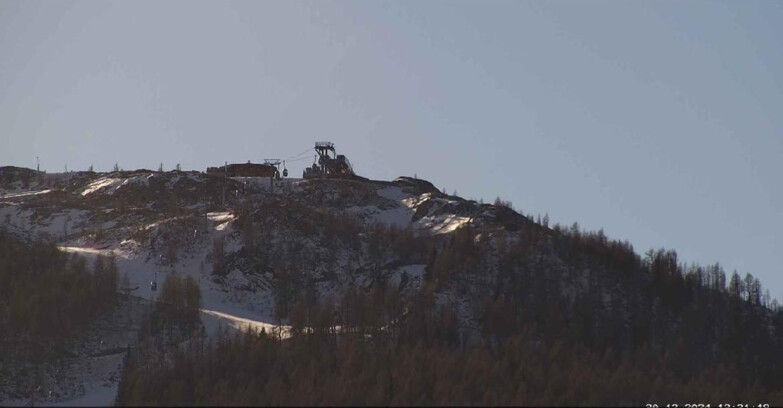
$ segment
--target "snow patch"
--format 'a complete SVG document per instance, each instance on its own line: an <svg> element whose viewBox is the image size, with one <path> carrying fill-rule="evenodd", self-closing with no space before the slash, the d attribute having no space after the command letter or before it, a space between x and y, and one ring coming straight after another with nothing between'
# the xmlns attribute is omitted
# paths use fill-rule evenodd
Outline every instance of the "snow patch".
<svg viewBox="0 0 783 408"><path fill-rule="evenodd" d="M413 264L403 266L396 269L393 272L388 278L390 283L396 286L400 285L403 280L407 280L406 287L409 289L418 290L422 283L426 265L424 264Z"/></svg>
<svg viewBox="0 0 783 408"><path fill-rule="evenodd" d="M136 175L125 179L121 178L103 177L87 185L85 189L80 192L81 196L86 196L102 190L105 194L113 195L120 187L128 185L140 185L149 186L149 180L154 174L145 173L145 174Z"/></svg>
<svg viewBox="0 0 783 408"><path fill-rule="evenodd" d="M81 192L81 196L85 196L106 188L111 187L116 187L120 185L123 181L123 179L115 178L101 178L91 183ZM110 194L114 192L112 191Z"/></svg>
<svg viewBox="0 0 783 408"><path fill-rule="evenodd" d="M277 333L279 329L283 332L280 334L282 338L287 338L291 336L291 326L286 325L278 326L274 324L244 318L218 311L202 309L202 320L208 333L214 334L221 323L223 323L237 330L247 330L248 328L258 332L263 329L268 333Z"/></svg>
<svg viewBox="0 0 783 408"><path fill-rule="evenodd" d="M440 234L452 232L470 221L470 217L458 216L451 214L424 217L416 222L417 228L425 228L430 230L436 234Z"/></svg>
<svg viewBox="0 0 783 408"><path fill-rule="evenodd" d="M230 212L209 212L211 213L207 213L207 217L210 221L217 222L222 222L226 221L233 220L235 216Z"/></svg>
<svg viewBox="0 0 783 408"><path fill-rule="evenodd" d="M5 198L16 198L23 197L32 196L50 193L52 190L48 190L36 191L32 191L17 193L0 193L0 199Z"/></svg>
<svg viewBox="0 0 783 408"><path fill-rule="evenodd" d="M382 197L395 201L401 201L407 198L411 195L403 192L401 188L397 186L389 186L381 189L377 190L377 194Z"/></svg>
<svg viewBox="0 0 783 408"><path fill-rule="evenodd" d="M114 405L117 394L124 353L120 353L112 355L92 358L90 364L90 376L85 379L84 394L80 397L67 401L55 403L39 403L45 406L61 407L96 406L110 406Z"/></svg>
<svg viewBox="0 0 783 408"><path fill-rule="evenodd" d="M226 230L229 226L231 221L235 220L235 215L229 212L212 212L207 214L207 219L218 224L213 228L218 231L222 231Z"/></svg>

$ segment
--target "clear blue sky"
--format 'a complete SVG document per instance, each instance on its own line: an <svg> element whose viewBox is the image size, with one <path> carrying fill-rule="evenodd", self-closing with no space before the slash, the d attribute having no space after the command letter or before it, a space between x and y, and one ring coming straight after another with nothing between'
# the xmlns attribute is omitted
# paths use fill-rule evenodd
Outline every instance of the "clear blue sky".
<svg viewBox="0 0 783 408"><path fill-rule="evenodd" d="M365 177L388 180L413 173L468 198L508 198L524 213L549 213L551 221L605 230L609 237L629 240L639 252L660 247L677 249L682 260L707 264L719 261L726 269L754 273L778 300L783 297L783 64L783 2L541 2L523 1L323 2L219 1L49 2L0 0L0 165L35 167L37 155L46 171L110 169L115 162L125 169L166 167L204 170L208 165L289 157L308 149L317 140L332 140ZM305 159L288 166L295 176L311 161Z"/></svg>

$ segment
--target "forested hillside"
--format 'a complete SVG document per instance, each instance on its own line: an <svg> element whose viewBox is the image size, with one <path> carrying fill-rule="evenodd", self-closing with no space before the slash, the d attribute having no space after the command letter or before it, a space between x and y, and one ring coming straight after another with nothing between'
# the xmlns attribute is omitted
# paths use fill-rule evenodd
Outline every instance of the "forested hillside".
<svg viewBox="0 0 783 408"><path fill-rule="evenodd" d="M681 266L674 251L650 251L639 257L628 243L609 240L601 233L584 233L576 226L547 228L533 223L517 233L492 234L465 225L445 240L428 240L377 227L367 228L356 225L345 237L371 233L379 248L405 248L396 240L420 240L411 253L427 253L423 286L413 292L405 292L403 281L393 284L381 279L364 288L350 285L331 301L319 301L305 281L277 287L279 298L285 298L293 305L282 312L294 326L294 338L282 341L265 333L226 334L202 347L172 347L169 359L147 362L132 354L118 398L121 404L381 404L557 404L639 405L651 402L783 403L783 313L764 296L759 282L750 275L726 277L720 266ZM466 327L459 295L472 300L470 310L479 326ZM288 277L298 262L287 263Z"/></svg>
<svg viewBox="0 0 783 408"><path fill-rule="evenodd" d="M94 320L113 308L117 301L118 269L114 258L97 257L92 265L82 256L60 251L51 241L21 239L0 227L0 334L0 397L29 397L31 388L41 385L38 368L62 365L72 353L67 351L69 344L86 330Z"/></svg>
<svg viewBox="0 0 783 408"><path fill-rule="evenodd" d="M303 179L229 178L194 172L119 171L110 173L81 172L45 175L33 173L26 188L17 169L1 169L0 217L3 227L0 267L0 324L4 353L32 361L39 350L58 350L59 344L86 328L103 311L115 310L89 351L79 351L80 359L90 362L88 387L123 404L635 404L678 402L783 404L783 312L751 274L726 273L719 265L684 265L673 250L651 250L639 254L630 244L573 226L564 227L523 215L502 199L489 204L445 194L426 181L403 176L391 182L360 179ZM6 363L0 389L17 402L25 399L33 381L11 383L9 379L33 377ZM49 402L84 395L74 381L66 388L51 380L38 393L61 390ZM264 333L237 332L250 326ZM120 386L116 377L124 355Z"/></svg>
<svg viewBox="0 0 783 408"><path fill-rule="evenodd" d="M0 327L3 355L12 350L15 344L22 344L33 339L39 344L50 345L67 338L81 329L116 300L116 293L119 277L115 259L100 257L90 266L82 256L61 251L50 241L27 241L16 237L0 227Z"/></svg>

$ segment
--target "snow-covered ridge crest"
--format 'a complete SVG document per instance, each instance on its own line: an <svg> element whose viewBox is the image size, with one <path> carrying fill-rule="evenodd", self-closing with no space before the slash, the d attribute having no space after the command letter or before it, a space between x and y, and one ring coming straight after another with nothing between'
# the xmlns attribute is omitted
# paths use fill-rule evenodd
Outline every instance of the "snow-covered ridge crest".
<svg viewBox="0 0 783 408"><path fill-rule="evenodd" d="M102 191L107 194L113 194L121 187L134 184L148 186L149 184L149 180L154 174L140 174L129 178L102 177L88 184L81 192L81 196L85 196L97 192Z"/></svg>

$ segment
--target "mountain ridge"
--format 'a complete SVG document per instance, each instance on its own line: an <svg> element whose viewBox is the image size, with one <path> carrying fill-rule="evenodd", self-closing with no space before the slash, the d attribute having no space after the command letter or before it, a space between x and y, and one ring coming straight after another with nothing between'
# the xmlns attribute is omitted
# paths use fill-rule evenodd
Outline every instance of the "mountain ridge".
<svg viewBox="0 0 783 408"><path fill-rule="evenodd" d="M194 280L202 292L201 323L208 338L219 340L221 324L239 329L250 327L290 338L324 330L316 321L329 321L330 334L404 343L418 339L465 348L485 347L496 351L525 335L528 343L566 341L595 351L650 352L683 381L690 381L707 367L735 367L740 374L735 394L757 382L773 391L782 385L776 380L783 371L783 312L763 294L757 278L732 274L729 280L719 266L681 265L675 251L652 250L640 256L627 241L612 240L599 232L539 224L513 210L508 203L485 204L443 193L426 180L402 176L390 181L349 178L284 179L224 177L193 171L158 172L147 170L42 174L29 169L2 167L0 171L0 227L33 243L42 239L95 262L101 255L114 256L119 273L126 275L134 297L143 303L159 296L151 283L179 276ZM751 329L755 336L742 338ZM111 344L114 349L130 344Z"/></svg>

